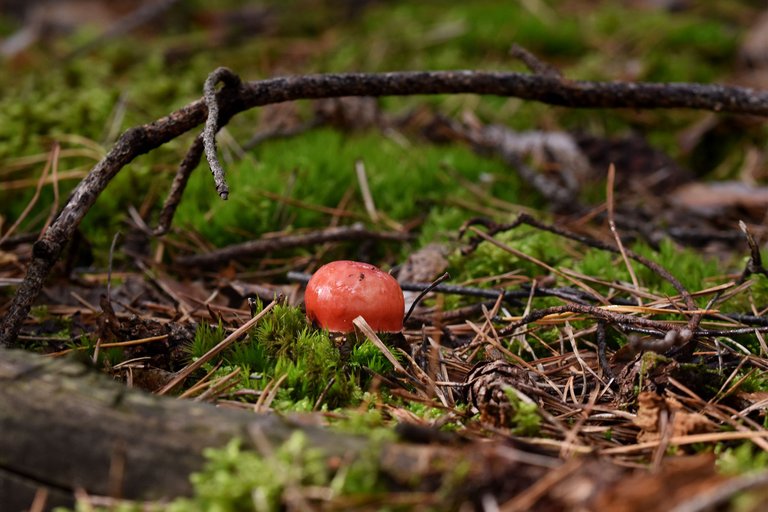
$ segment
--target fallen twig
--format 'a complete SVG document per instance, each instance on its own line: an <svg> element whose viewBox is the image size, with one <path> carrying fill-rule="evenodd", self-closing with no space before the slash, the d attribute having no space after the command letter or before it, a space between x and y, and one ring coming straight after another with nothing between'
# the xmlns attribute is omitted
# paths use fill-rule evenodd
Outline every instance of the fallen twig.
<svg viewBox="0 0 768 512"><path fill-rule="evenodd" d="M237 260L256 256L264 253L292 248L309 246L327 242L359 240L378 240L405 241L410 238L410 234L398 232L380 232L368 230L361 224L355 224L350 226L335 227L307 233L260 239L233 245L207 253L180 257L175 260L178 265L204 267L226 263L232 260Z"/></svg>

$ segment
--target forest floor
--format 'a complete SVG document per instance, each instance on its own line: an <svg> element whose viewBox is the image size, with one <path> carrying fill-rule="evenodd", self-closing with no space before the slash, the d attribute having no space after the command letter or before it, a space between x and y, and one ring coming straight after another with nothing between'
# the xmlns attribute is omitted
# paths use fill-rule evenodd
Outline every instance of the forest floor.
<svg viewBox="0 0 768 512"><path fill-rule="evenodd" d="M192 175L166 234L155 230L173 176L199 131L184 134L124 167L89 210L51 274L12 345L50 358L75 357L129 387L255 414L278 414L295 421L391 443L422 445L469 455L494 449L494 466L425 467L418 481L392 482L372 464L317 463L305 440L289 440L268 454L231 444L208 453L209 463L193 477L195 495L170 502L77 494L76 508L201 510L282 509L677 510L758 510L768 499L768 319L768 276L760 253L768 234L768 159L765 122L758 116L675 109L568 108L497 96L446 94L434 96L352 97L281 103L241 113L218 133L219 152L231 188L228 200L220 201L205 160ZM299 0L288 2L138 2L65 1L56 9L10 5L0 24L0 87L0 314L6 315L33 257L33 244L55 220L76 184L100 161L127 128L152 122L201 97L204 79L217 67L228 66L246 80L313 73L461 69L563 74L565 80L718 83L765 89L768 60L768 14L749 2L707 3L635 1L619 7L612 2L383 2ZM302 303L306 282L322 264L341 259L371 262L398 278L410 312L400 333L330 333L307 321ZM238 337L229 336L256 316L252 329Z"/></svg>

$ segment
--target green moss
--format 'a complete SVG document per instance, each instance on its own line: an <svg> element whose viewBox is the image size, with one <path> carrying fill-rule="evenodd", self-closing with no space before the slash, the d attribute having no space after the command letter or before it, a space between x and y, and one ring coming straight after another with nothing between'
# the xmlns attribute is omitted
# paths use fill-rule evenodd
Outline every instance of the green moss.
<svg viewBox="0 0 768 512"><path fill-rule="evenodd" d="M525 401L521 398L515 390L507 388L505 394L512 409L512 413L509 422L509 426L513 435L526 436L534 436L538 435L541 424L541 418L536 404Z"/></svg>
<svg viewBox="0 0 768 512"><path fill-rule="evenodd" d="M524 226L495 235L495 239L554 268L569 268L581 274L609 282L631 282L629 273L620 255L597 249L593 249L550 233ZM723 276L719 261L705 258L696 250L680 247L668 239L663 239L657 251L642 243L636 244L632 247L634 251L666 269L674 276L691 292L697 291L713 284L707 280ZM511 253L488 242L482 242L474 252L467 256L456 253L450 257L452 275L455 279L460 280L494 276L510 272L515 272L532 278L549 274L546 269L526 259L520 258ZM659 274L637 262L631 262L641 286L660 295L677 295L675 288ZM558 278L558 285L573 287L573 283L561 277L553 276Z"/></svg>
<svg viewBox="0 0 768 512"><path fill-rule="evenodd" d="M478 246L477 250L467 256L456 253L450 257L451 273L458 280L484 278L512 272L531 277L545 275L549 272L542 267L526 259L521 258L488 242L483 242ZM523 226L516 229L498 234L494 238L520 252L554 267L563 266L570 263L567 253L563 250L567 243L562 237L528 227Z"/></svg>
<svg viewBox="0 0 768 512"><path fill-rule="evenodd" d="M746 372L741 372L734 377L733 382L739 382L738 391L745 393L764 392L768 391L768 374L765 372L757 370L759 371L753 371L746 375Z"/></svg>
<svg viewBox="0 0 768 512"><path fill-rule="evenodd" d="M768 453L758 448L750 442L746 442L734 447L723 448L721 444L715 449L718 456L716 463L719 471L727 475L743 475L746 473L755 473L765 471L768 467Z"/></svg>
<svg viewBox="0 0 768 512"><path fill-rule="evenodd" d="M365 9L355 23L337 24L321 50L300 59L301 71L330 71L452 68L523 69L506 53L512 40L559 65L573 78L618 78L633 58L640 63L639 79L715 81L736 52L741 20L749 16L748 6L726 9L710 5L671 15L653 9L639 10L604 2L589 9L559 1L506 5L486 0L480 2L443 4L396 2ZM203 78L215 67L223 64L243 73L245 79L271 74L274 62L291 62L295 45L305 48L307 36L328 36L327 23L338 14L328 3L313 3L313 9L301 9L302 1L273 5L289 21L273 26L280 38L246 38L234 47L207 48L206 33L191 19L172 22L169 34L138 45L135 40L118 38L84 56L51 66L47 55L31 52L24 66L0 79L6 93L0 100L0 163L14 157L45 153L51 139L75 133L106 149L111 143L107 133L147 122L199 97ZM403 222L425 215L421 240L447 236L467 216L467 212L444 203L445 198L465 197L460 186L440 178L444 164L471 180L486 171L498 178L488 192L514 203L530 194L503 165L474 157L468 149L403 147L377 133L353 137L315 132L304 137L264 144L243 161L227 164L234 191L228 203L217 200L204 165L195 174L178 216L180 223L200 231L217 246L276 230L327 225L325 215L281 204L258 194L263 190L325 207L335 207L346 190L357 190L353 170L354 159L365 158L378 209ZM428 102L451 116L470 109L484 120L503 123L517 129L562 127L608 133L640 128L657 144L676 152L676 131L696 120L698 114L649 112L641 119L633 112L563 109L505 98L447 95L434 97L388 98L382 100L390 111ZM103 226L114 226L139 196L158 206L175 168L194 133L138 159L119 174L82 223L100 261L112 236ZM31 197L31 188L20 192L0 193L6 218L15 218ZM258 109L240 115L226 128L241 141L251 136ZM57 41L56 51L67 53L94 35L91 29ZM63 159L60 171L91 167L94 161L83 157ZM33 219L51 203L51 187L46 187ZM113 126L112 115L121 100L126 108L123 122ZM22 170L16 177L36 177L41 165ZM367 218L357 198L351 209ZM188 15L203 4L190 3L184 12ZM75 182L62 183L64 197ZM742 138L732 146L738 153Z"/></svg>
<svg viewBox="0 0 768 512"><path fill-rule="evenodd" d="M272 405L277 411L310 411L315 407L317 400L322 398L321 406L326 409L352 405L360 401L374 374L388 374L393 366L370 341L354 343L347 356L342 356L342 352L326 331L316 330L308 325L301 308L278 305L260 321L245 340L235 342L219 356L221 360L214 360L203 366L204 371L212 371L218 361L222 363L212 377L222 377L237 369L241 369L240 383L236 388L262 388L272 381L283 380ZM222 324L214 327L204 323L198 327L193 341L186 349L192 359L201 357L224 338L225 334ZM250 378L254 374L259 375L258 379Z"/></svg>
<svg viewBox="0 0 768 512"><path fill-rule="evenodd" d="M329 214L312 210L312 206L335 207L349 190L354 194L348 209L358 217L349 220L368 220L354 170L355 161L363 156L369 183L377 210L401 222L420 217L435 204L443 203L447 197L469 198L468 192L457 192L454 181L444 179L444 168L450 168L470 181L478 182L482 173L498 177L489 191L509 201L517 201L518 179L511 177L502 163L477 157L470 149L458 146L446 147L425 146L405 148L377 133L346 134L323 128L294 138L262 144L252 156L228 166L228 179L232 192L228 201L221 201L213 193L211 175L201 169L192 176L177 215L179 225L189 225L217 245L239 241L248 236L256 237L266 232L328 225ZM433 219L425 219L431 233L457 228L461 221L455 210L450 218L439 214ZM277 195L307 204L310 208L292 206L268 197L264 193Z"/></svg>
<svg viewBox="0 0 768 512"><path fill-rule="evenodd" d="M193 341L185 348L191 358L196 359L204 355L217 344L224 339L225 335L223 324L221 322L214 327L207 323L203 322L197 327Z"/></svg>
<svg viewBox="0 0 768 512"><path fill-rule="evenodd" d="M378 450L374 449L346 464L336 471L330 469L325 455L321 450L311 447L305 435L297 431L268 457L243 449L239 441L233 441L223 448L206 450L207 463L204 470L191 476L195 491L194 498L177 499L166 507L171 512L265 510L280 510L286 503L285 493L289 488L295 491L305 488L326 488L329 492L329 499L351 495L370 496L381 492L383 488L379 477L378 462Z"/></svg>

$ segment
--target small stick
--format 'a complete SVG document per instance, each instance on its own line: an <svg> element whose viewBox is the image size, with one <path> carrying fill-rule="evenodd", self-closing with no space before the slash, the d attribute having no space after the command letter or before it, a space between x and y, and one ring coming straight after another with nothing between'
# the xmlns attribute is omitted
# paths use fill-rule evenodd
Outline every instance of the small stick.
<svg viewBox="0 0 768 512"><path fill-rule="evenodd" d="M510 48L509 52L510 56L518 59L525 64L531 72L538 75L562 79L563 78L562 74L559 70L547 63L542 61L527 49L515 43Z"/></svg>
<svg viewBox="0 0 768 512"><path fill-rule="evenodd" d="M355 170L366 210L372 222L377 223L379 219L379 217L370 189L367 177L365 165L362 160L357 160L355 163Z"/></svg>
<svg viewBox="0 0 768 512"><path fill-rule="evenodd" d="M445 272L445 273L436 279L425 288L419 294L416 298L412 303L408 311L405 315L403 319L404 325L410 317L418 303L424 298L424 296L434 289L438 285L444 281L450 278L449 272Z"/></svg>
<svg viewBox="0 0 768 512"><path fill-rule="evenodd" d="M192 144L180 165L175 176L169 192L164 203L158 219L158 223L153 233L156 236L161 236L168 232L177 208L192 172L196 169L203 155L204 147L202 136L198 136Z"/></svg>
<svg viewBox="0 0 768 512"><path fill-rule="evenodd" d="M405 369L389 350L362 316L358 316L353 320L353 324L377 347L398 372L405 376L411 377L410 376Z"/></svg>
<svg viewBox="0 0 768 512"><path fill-rule="evenodd" d="M217 148L215 134L223 124L221 119L216 87L219 83L223 83L225 87L238 87L241 82L239 77L229 69L224 67L219 67L210 74L204 84L204 98L208 111L208 115L203 133L203 140L206 157L209 163L218 194L224 200L228 199L229 189L225 177L225 172L217 157Z"/></svg>
<svg viewBox="0 0 768 512"><path fill-rule="evenodd" d="M615 376L607 358L606 351L607 347L606 324L605 320L598 320L596 334L598 360L603 372L609 381L609 385L615 386L619 385L616 381Z"/></svg>

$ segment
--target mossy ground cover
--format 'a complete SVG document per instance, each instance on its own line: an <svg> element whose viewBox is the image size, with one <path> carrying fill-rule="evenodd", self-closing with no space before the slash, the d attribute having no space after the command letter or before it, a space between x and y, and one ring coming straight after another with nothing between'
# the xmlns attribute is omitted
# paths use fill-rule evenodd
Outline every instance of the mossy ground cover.
<svg viewBox="0 0 768 512"><path fill-rule="evenodd" d="M63 146L58 168L62 199L126 127L149 122L199 97L203 79L215 66L229 66L248 80L288 73L441 69L524 69L507 54L510 43L519 43L575 80L728 81L745 25L757 10L750 3L704 3L676 15L604 2L380 2L345 20L330 3L298 1L271 4L276 21L268 34L238 39L236 44L210 45L205 26L183 15L168 30L141 41L120 37L82 56L50 62L52 56L64 56L95 35L91 27L31 50L24 59L6 64L13 72L0 75L0 172L3 227L11 224L29 202L52 140ZM209 247L219 247L277 232L288 233L325 227L334 220L327 210L343 203L350 220L383 229L368 217L354 168L362 160L377 209L395 223L417 226L411 243L374 249L353 244L332 249L326 256L379 255L386 266L397 265L422 246L437 241L449 246L449 269L453 282L499 288L547 279L550 287L573 286L573 281L486 242L468 256L458 252L457 229L476 212L471 207L478 194L461 183L477 184L484 194L517 208L539 209L546 218L547 202L498 159L481 156L459 143L433 145L412 134L394 134L372 128L347 131L322 126L285 139L268 140L242 153L237 145L251 138L262 116L254 110L231 121L221 145L232 193L226 203L216 198L210 174L203 165L193 174L176 217L171 239L181 245L197 238ZM245 338L201 369L186 387L230 378L226 398L250 406L254 397L269 396L273 411L319 413L335 428L381 436L404 417L439 430L477 438L491 436L458 391L449 403L398 377L380 349L369 341L340 340L308 324L299 306L279 305ZM733 178L742 167L748 147L765 134L765 126L731 136L713 159L681 150L678 133L702 116L692 112L571 110L502 98L458 95L380 99L381 110L390 116L425 107L457 119L467 111L482 122L503 124L515 130L574 130L605 136L637 132L702 177ZM236 443L209 454L210 464L195 479L197 498L173 503L170 510L240 510L254 503L277 509L286 488L328 488L335 497L353 493L374 496L383 490L373 461L364 459L340 472L329 471L319 454L297 436L278 448L271 460L240 449ZM188 135L138 159L119 174L86 217L81 228L93 247L97 271L107 266L109 243L132 205L152 223L177 166L193 137ZM527 227L496 236L500 241L552 267L593 279L588 284L607 297L633 282L622 257ZM544 368L552 387L575 396L580 392L562 371L573 362L570 347L583 342L582 351L594 354L593 322L578 318L532 329L531 335L503 341L504 356ZM655 249L641 242L631 248L660 264L693 293L734 279L744 266L743 254L716 259L664 240ZM577 425L573 410L557 410L546 396L529 402L506 390L510 421L500 426L506 436L561 440L564 427ZM715 393L766 392L764 372L737 369L725 363L709 386ZM764 453L731 441L703 446L700 450L717 452L723 471L739 472L765 466ZM768 302L767 280L761 275L752 277L749 288L718 306L723 313L760 312ZM183 353L192 362L226 336L225 325L209 318ZM677 290L650 269L633 265L644 294L660 300L674 296ZM656 369L673 365L639 365L629 380L633 392L662 387ZM42 226L55 194L49 185L19 230L33 232ZM620 428L591 424L585 442L630 443L631 436ZM465 364L440 376L447 382L493 352L479 348L454 360L450 351L440 357ZM452 342L478 336L480 346L493 346L488 330L454 327ZM762 344L753 334L720 338L722 345L736 342L758 355ZM449 295L425 302L448 311L473 302ZM103 350L101 364L111 368L127 356L122 349ZM271 255L281 264L294 258L312 258L311 248ZM627 340L620 332L608 331L608 349L618 350ZM534 309L561 304L560 299L535 297L527 305ZM96 339L82 336L70 348L94 350ZM636 396L619 395L624 409L634 410ZM510 220L509 210L495 210L489 215L498 221ZM205 2L190 2L185 12L206 11ZM67 337L66 321L57 327L56 337ZM712 295L705 294L695 300L704 309ZM130 265L130 258L117 254L117 266ZM312 107L302 103L298 113L308 118ZM657 317L679 321L676 311ZM3 35L12 31L12 23L2 23ZM169 274L182 281L185 274L169 269ZM550 358L567 361L555 369ZM391 351L404 364L409 364L395 348ZM509 311L501 310L494 320L498 323ZM229 2L219 8L238 7L241 2ZM551 417L563 413L565 424Z"/></svg>

